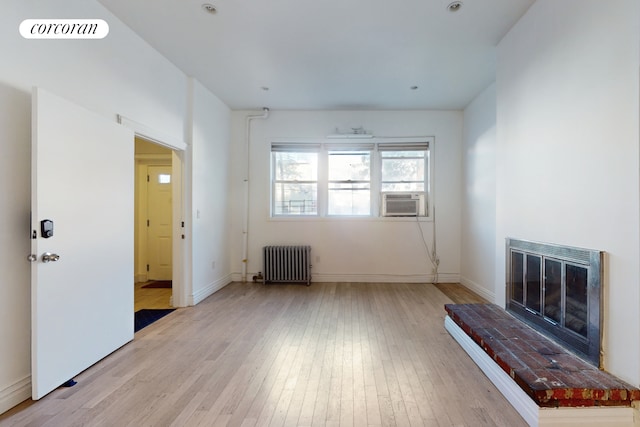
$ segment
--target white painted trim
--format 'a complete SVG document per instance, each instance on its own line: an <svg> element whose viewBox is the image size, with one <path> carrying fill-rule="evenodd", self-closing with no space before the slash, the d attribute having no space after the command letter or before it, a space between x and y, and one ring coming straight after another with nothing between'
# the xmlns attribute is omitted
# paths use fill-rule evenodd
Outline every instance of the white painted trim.
<svg viewBox="0 0 640 427"><path fill-rule="evenodd" d="M232 275L228 275L215 281L204 288L192 294L189 299L189 305L195 305L207 298L209 296L226 286L232 282Z"/></svg>
<svg viewBox="0 0 640 427"><path fill-rule="evenodd" d="M166 147L172 150L170 157L173 173L172 187L173 191L173 216L174 220L173 241L173 291L171 299L171 305L177 307L184 307L189 305L192 273L191 269L186 267L191 264L191 247L185 243L185 237L190 236L191 225L187 218L191 218L191 200L190 196L192 184L191 174L191 156L190 145L179 139L161 133L147 126L117 114L118 123L133 130L135 135L153 143ZM144 160L145 155L140 155L136 160L138 165L150 163L150 159ZM185 224L184 228L181 224Z"/></svg>
<svg viewBox="0 0 640 427"><path fill-rule="evenodd" d="M148 154L135 154L135 160L141 163L150 164L157 164L154 162L162 162L162 164L166 164L170 165L172 161L172 153L165 154L157 153L150 153Z"/></svg>
<svg viewBox="0 0 640 427"><path fill-rule="evenodd" d="M118 114L117 117L117 122L122 125L134 131L136 135L162 146L182 151L186 150L187 145L183 140L162 133L141 123L135 121Z"/></svg>
<svg viewBox="0 0 640 427"><path fill-rule="evenodd" d="M460 279L460 283L467 288L490 302L495 303L495 292L491 291L467 278L461 275Z"/></svg>
<svg viewBox="0 0 640 427"><path fill-rule="evenodd" d="M450 317L446 315L444 324L445 328L467 353L509 402L530 426L549 427L555 426L570 427L574 426L579 427L599 426L616 427L634 427L634 409L630 407L605 407L553 408L541 408L517 385L513 379L500 368Z"/></svg>
<svg viewBox="0 0 640 427"><path fill-rule="evenodd" d="M29 375L0 390L0 415L17 405L30 398L31 396L31 376Z"/></svg>
<svg viewBox="0 0 640 427"><path fill-rule="evenodd" d="M330 274L322 273L314 274L312 271L312 282L328 282L332 283L336 282L359 283L365 282L378 283L433 283L434 276L430 274L420 275L399 275L387 274L383 275L377 274ZM459 283L460 275L453 273L440 273L438 276L438 283ZM241 273L232 273L233 281L237 282L242 281L242 277ZM247 280L255 275L258 273L247 273Z"/></svg>

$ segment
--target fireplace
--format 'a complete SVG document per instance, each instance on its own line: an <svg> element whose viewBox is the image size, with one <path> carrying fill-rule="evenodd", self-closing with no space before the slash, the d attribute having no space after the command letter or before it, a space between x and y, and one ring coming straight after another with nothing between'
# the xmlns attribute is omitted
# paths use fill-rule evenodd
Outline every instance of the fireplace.
<svg viewBox="0 0 640 427"><path fill-rule="evenodd" d="M603 252L601 251L506 238L506 281L507 285L506 306L507 310L530 325L596 366L600 367L602 271Z"/></svg>

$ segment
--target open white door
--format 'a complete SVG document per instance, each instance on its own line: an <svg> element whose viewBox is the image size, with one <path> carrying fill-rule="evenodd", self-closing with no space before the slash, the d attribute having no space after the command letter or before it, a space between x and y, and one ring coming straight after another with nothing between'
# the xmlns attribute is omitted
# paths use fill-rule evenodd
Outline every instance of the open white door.
<svg viewBox="0 0 640 427"><path fill-rule="evenodd" d="M32 256L35 260L32 265L32 398L38 399L133 339L133 230L134 136L132 131L61 98L36 88L32 99ZM52 236L47 238L41 224L48 219L53 224Z"/></svg>

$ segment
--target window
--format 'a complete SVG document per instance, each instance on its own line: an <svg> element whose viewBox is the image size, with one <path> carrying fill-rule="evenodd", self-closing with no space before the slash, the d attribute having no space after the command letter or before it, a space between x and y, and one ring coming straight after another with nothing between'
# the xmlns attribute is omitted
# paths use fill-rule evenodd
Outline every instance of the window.
<svg viewBox="0 0 640 427"><path fill-rule="evenodd" d="M406 146L398 147L393 144L379 145L378 151L380 152L381 164L381 191L386 192L424 192L426 188L425 172L428 162L428 146L417 144L414 146Z"/></svg>
<svg viewBox="0 0 640 427"><path fill-rule="evenodd" d="M328 150L328 215L371 215L371 184L370 180L371 150L358 150L355 146L352 151L344 149Z"/></svg>
<svg viewBox="0 0 640 427"><path fill-rule="evenodd" d="M393 207L400 207L404 196L410 198L408 203L420 208L405 216L428 216L430 155L429 148L429 138L419 142L354 143L350 142L325 144L309 143L272 143L271 204L271 216L377 216L390 211L383 209L383 203L393 198Z"/></svg>
<svg viewBox="0 0 640 427"><path fill-rule="evenodd" d="M303 146L273 145L272 150L273 155L272 172L272 211L274 215L317 215L318 185L318 146Z"/></svg>

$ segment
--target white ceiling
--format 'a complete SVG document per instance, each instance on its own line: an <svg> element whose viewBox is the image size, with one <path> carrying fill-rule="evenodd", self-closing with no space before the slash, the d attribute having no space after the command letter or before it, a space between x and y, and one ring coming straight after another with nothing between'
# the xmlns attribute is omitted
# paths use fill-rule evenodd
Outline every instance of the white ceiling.
<svg viewBox="0 0 640 427"><path fill-rule="evenodd" d="M496 45L535 0L463 0L463 7L453 14L446 7L454 0L398 0L394 2L373 0L99 0L103 5L188 75L193 76L233 109L252 109L266 107L274 109L462 109L495 79ZM209 14L201 8L204 3L214 4L217 14Z"/></svg>

